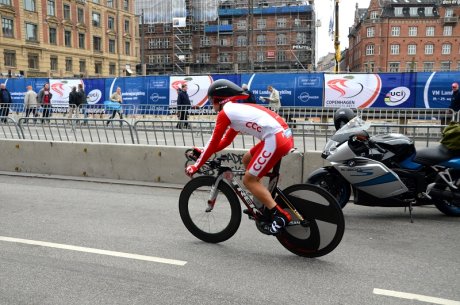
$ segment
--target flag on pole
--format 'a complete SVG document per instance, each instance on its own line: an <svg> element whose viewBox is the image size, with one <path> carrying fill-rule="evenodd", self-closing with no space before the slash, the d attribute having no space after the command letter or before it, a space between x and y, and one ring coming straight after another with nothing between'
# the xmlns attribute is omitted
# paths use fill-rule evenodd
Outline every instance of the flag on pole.
<svg viewBox="0 0 460 305"><path fill-rule="evenodd" d="M333 0L331 0L330 3L331 3L330 10L332 12L329 23L329 30L328 28L329 35L332 40L334 40L334 26L335 14L335 10L333 4Z"/></svg>

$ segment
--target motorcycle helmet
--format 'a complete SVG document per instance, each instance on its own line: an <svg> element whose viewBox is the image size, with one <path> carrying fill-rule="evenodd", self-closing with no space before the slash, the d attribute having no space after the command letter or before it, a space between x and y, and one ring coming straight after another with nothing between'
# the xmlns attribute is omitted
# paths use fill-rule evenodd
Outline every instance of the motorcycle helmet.
<svg viewBox="0 0 460 305"><path fill-rule="evenodd" d="M347 124L351 119L355 117L354 111L352 109L348 108L339 108L334 114L334 125L336 130L338 130L343 126Z"/></svg>
<svg viewBox="0 0 460 305"><path fill-rule="evenodd" d="M212 83L208 90L208 96L211 102L218 102L221 104L230 101L238 99L244 99L248 96L243 93L243 89L234 83L228 80L224 79L219 79Z"/></svg>

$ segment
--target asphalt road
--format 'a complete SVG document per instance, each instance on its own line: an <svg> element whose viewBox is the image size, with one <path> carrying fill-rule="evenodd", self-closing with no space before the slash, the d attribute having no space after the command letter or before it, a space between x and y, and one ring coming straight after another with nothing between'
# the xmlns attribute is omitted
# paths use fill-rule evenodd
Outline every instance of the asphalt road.
<svg viewBox="0 0 460 305"><path fill-rule="evenodd" d="M460 268L460 219L445 217L433 207L419 207L414 210L414 223L410 223L408 214L401 208L367 208L350 204L345 208L346 230L343 241L335 251L324 257L312 259L298 257L285 250L273 237L261 235L250 220L244 219L235 237L219 245L207 244L196 239L185 229L179 217L177 203L180 189L151 186L142 186L1 175L0 180L0 293L0 304L201 304L460 304L460 284L458 272ZM420 300L408 300L401 297L414 297Z"/></svg>

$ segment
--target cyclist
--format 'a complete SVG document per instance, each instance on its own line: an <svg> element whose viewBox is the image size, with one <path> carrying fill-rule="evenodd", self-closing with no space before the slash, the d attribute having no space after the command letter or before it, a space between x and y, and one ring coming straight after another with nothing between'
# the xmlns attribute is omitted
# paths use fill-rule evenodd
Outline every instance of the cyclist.
<svg viewBox="0 0 460 305"><path fill-rule="evenodd" d="M259 180L270 171L275 164L293 148L293 141L292 132L284 120L276 113L260 105L245 103L234 103L234 101L247 99L249 95L243 94L243 89L230 81L222 79L212 83L208 90L208 97L213 104L214 110L218 112L214 132L194 165L189 165L186 169L186 175L193 176L211 155L230 145L239 132L252 135L262 141L251 148L243 157L243 164L246 169L243 182L247 189L271 212L272 222L265 230L274 235L280 232L291 220L291 215L278 206L267 189Z"/></svg>

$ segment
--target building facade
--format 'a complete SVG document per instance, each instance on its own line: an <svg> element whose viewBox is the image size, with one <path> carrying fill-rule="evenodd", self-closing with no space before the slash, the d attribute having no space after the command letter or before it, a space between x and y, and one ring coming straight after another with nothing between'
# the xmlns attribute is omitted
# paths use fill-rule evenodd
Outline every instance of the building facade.
<svg viewBox="0 0 460 305"><path fill-rule="evenodd" d="M147 74L189 74L254 72L295 71L312 71L315 63L315 17L313 1L283 0L251 1L245 0L224 1L219 0L214 13L212 8L202 8L199 0L185 0L186 17L181 21L179 17L170 22L158 23L150 23L146 22L141 25L143 29L144 61ZM198 16L216 16L214 20L201 21ZM137 12L143 11L147 14L149 7L138 7Z"/></svg>
<svg viewBox="0 0 460 305"><path fill-rule="evenodd" d="M460 28L459 24L460 8L457 0L371 0L368 10L356 8L354 27L350 28L349 37L349 48L346 62L349 72L409 72L414 71L423 72L460 70Z"/></svg>
<svg viewBox="0 0 460 305"><path fill-rule="evenodd" d="M2 24L2 30L0 34L0 50L3 61L0 61L0 71L4 76L47 77L98 77L128 75L139 61L139 47L138 20L134 12L134 5L133 0L94 0L90 2L83 0L0 0L0 13Z"/></svg>

